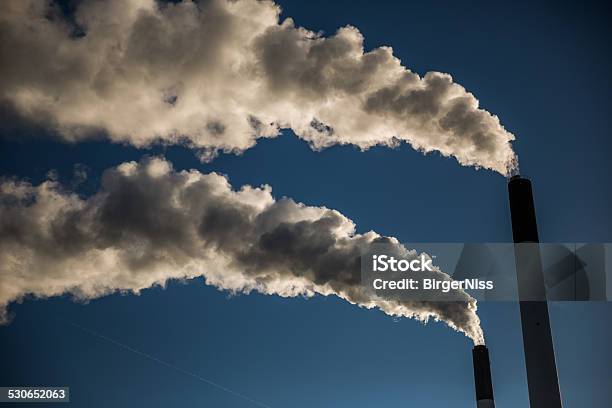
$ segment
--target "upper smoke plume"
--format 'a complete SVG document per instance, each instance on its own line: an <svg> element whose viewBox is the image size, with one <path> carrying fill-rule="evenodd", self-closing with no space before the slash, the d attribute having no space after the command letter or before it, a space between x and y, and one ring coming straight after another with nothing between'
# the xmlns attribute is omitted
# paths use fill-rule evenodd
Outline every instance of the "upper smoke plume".
<svg viewBox="0 0 612 408"><path fill-rule="evenodd" d="M127 162L104 172L100 191L85 200L49 179L37 186L15 180L4 180L0 185L0 320L7 321L7 305L28 295L43 297L70 294L79 299L90 299L118 291L136 292L154 285L163 285L170 279L187 279L203 276L208 284L233 292L255 291L289 297L295 296L334 295L364 308L378 308L390 315L409 317L425 321L431 318L443 321L451 327L464 333L478 344L484 341L476 308L476 301L463 291L456 291L455 302L405 301L381 299L361 285L360 256L381 242L396 246L397 253L416 258L416 252L407 250L394 238L381 236L373 232L357 235L353 222L336 211L322 207L312 207L286 199L275 200L268 185L257 189L246 185L236 192L220 174L203 174L195 170L178 172L173 170L170 163L160 158L146 158L139 162ZM448 277L441 272L433 271L431 278Z"/></svg>
<svg viewBox="0 0 612 408"><path fill-rule="evenodd" d="M377 145L395 146L403 140L422 152L436 151L456 158L461 164L492 169L506 175L512 172L518 162L510 144L515 137L501 126L497 117L478 107L478 100L446 74L432 71L421 77L401 65L388 46L364 52L362 35L355 27L345 26L329 37L295 26L292 19L279 20L280 8L271 1L242 0L232 1L219 0L166 4L151 0L83 1L68 19L51 2L35 0L0 1L0 106L34 125L50 128L68 141L80 140L103 132L112 140L144 147L155 142L187 144L197 149L203 159L213 158L217 151L240 152L254 145L259 137L274 137L284 128L290 128L316 150L337 144L352 144L364 149Z"/></svg>

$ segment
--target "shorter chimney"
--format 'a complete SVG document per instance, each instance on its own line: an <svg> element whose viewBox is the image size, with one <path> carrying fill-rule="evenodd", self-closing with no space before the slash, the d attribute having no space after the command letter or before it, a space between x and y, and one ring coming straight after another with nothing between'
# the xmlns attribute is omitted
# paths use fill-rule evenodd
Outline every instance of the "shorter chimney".
<svg viewBox="0 0 612 408"><path fill-rule="evenodd" d="M484 345L477 345L472 349L474 372L476 397L477 403L477 408L494 408L495 406L493 396L493 392L489 356L487 347Z"/></svg>

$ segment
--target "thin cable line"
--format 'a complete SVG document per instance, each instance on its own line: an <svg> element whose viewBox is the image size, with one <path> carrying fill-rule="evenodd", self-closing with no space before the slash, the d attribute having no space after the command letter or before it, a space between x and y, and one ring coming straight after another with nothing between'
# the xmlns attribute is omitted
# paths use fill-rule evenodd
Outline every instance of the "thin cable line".
<svg viewBox="0 0 612 408"><path fill-rule="evenodd" d="M255 405L265 408L273 408L262 402L258 401L238 392L232 390L206 378L160 359L149 354L133 348L109 337L101 334L90 329L68 320L62 319L67 323L91 335L107 341L125 350L141 356L165 366L183 374L189 376L225 392L249 402Z"/></svg>

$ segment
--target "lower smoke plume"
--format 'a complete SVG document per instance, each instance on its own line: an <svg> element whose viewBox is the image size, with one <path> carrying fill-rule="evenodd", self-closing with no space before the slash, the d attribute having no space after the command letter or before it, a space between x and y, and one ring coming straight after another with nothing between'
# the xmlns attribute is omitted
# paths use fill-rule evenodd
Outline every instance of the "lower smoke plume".
<svg viewBox="0 0 612 408"><path fill-rule="evenodd" d="M333 295L364 308L378 308L389 315L414 318L424 322L431 319L444 321L447 325L466 334L478 345L484 342L476 310L476 301L463 291L457 294L465 301L445 302L384 300L369 292L361 285L360 256L374 244L384 242L396 246L399 253L417 255L402 246L395 238L381 236L373 231L357 235L353 222L338 212L324 207L310 207L286 198L275 201L268 186L257 188L246 186L234 191L224 176L215 173L203 174L195 170L175 172L168 161L160 158L146 158L139 162L127 162L105 171L100 191L84 200L51 179L36 186L21 181L4 180L0 186L0 319L8 321L7 305L28 295L44 298L69 293L77 299L86 300L119 291L134 292L156 285L163 285L170 279L187 279L203 276L208 284L235 293L258 292L286 297L324 295Z"/></svg>

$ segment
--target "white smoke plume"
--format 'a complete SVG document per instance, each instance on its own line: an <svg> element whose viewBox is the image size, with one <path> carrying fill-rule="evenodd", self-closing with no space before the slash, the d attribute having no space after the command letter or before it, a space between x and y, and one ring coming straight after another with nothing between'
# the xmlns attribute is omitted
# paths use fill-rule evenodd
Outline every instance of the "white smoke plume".
<svg viewBox="0 0 612 408"><path fill-rule="evenodd" d="M35 186L15 179L5 179L0 184L0 321L8 321L7 305L28 295L43 298L66 294L83 301L119 291L134 292L156 285L164 285L170 279L189 279L202 276L208 284L233 293L258 292L286 297L324 295L333 295L364 308L377 308L389 315L413 318L423 321L431 319L444 321L447 325L466 334L477 344L484 342L476 307L476 301L463 291L455 291L455 302L388 300L378 297L361 284L360 257L378 243L393 245L399 253L415 257L417 252L407 250L395 238L382 236L372 231L362 234L356 233L354 223L338 212L324 207L310 207L286 198L275 201L268 186L257 188L246 186L234 191L225 177L215 173L203 174L195 170L175 172L170 163L161 158L146 158L138 162L127 162L105 171L99 191L88 198L81 198L52 179ZM448 276L439 271L423 272L439 279Z"/></svg>
<svg viewBox="0 0 612 408"><path fill-rule="evenodd" d="M356 27L344 26L330 37L296 26L291 18L280 21L280 7L271 1L239 0L184 1L177 4L166 4L151 0L83 1L69 20L51 2L35 0L10 0L0 2L0 103L4 111L57 132L64 140L75 141L104 134L113 141L145 146L158 142L195 147L203 159L213 158L217 151L240 152L254 145L259 137L276 137L283 128L290 128L316 150L339 144L351 144L365 150L375 145L395 146L402 141L423 152L436 152L456 158L460 164L492 169L506 175L512 173L518 164L510 143L515 137L503 128L496 116L480 108L478 100L444 73L430 72L421 77L403 66L389 46L364 51L362 35Z"/></svg>

